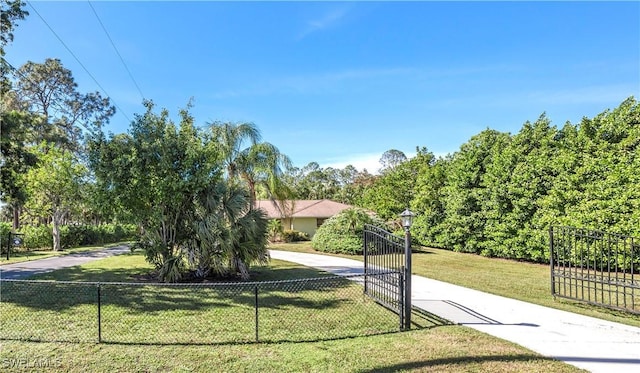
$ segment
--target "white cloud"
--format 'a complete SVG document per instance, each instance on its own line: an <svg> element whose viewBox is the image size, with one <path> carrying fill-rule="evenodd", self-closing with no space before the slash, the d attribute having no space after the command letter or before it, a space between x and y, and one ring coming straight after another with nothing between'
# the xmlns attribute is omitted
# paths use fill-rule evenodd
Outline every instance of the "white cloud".
<svg viewBox="0 0 640 373"><path fill-rule="evenodd" d="M310 34L330 27L334 25L342 19L347 13L347 8L338 8L340 9L335 9L321 17L307 22L307 27L298 35L297 40L301 40Z"/></svg>
<svg viewBox="0 0 640 373"><path fill-rule="evenodd" d="M337 169L343 169L347 166L350 165L354 166L357 170L362 171L365 169L372 174L377 174L381 166L379 161L382 155L377 153L362 153L358 154L346 155L342 157L332 158L327 159L325 162L318 162L321 168L331 167Z"/></svg>

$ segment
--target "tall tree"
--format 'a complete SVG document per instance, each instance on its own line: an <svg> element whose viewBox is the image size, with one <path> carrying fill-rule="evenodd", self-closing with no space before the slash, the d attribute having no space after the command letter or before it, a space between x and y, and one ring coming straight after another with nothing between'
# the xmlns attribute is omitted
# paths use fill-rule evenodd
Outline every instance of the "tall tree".
<svg viewBox="0 0 640 373"><path fill-rule="evenodd" d="M100 187L112 199L112 203L139 222L144 233L140 243L146 250L147 259L156 266L162 280L177 280L181 276L183 259L182 244L188 237L185 226L187 216L192 208L194 194L220 178L216 163L215 148L206 146L206 140L195 126L187 108L180 112L181 121L178 126L170 120L168 111L154 112L153 102L145 101L147 111L142 115L137 115L128 134L115 135L108 139L99 134L90 140L90 163Z"/></svg>
<svg viewBox="0 0 640 373"><path fill-rule="evenodd" d="M25 182L27 192L29 197L25 206L29 210L38 216L51 216L52 223L53 251L61 250L60 229L64 216L69 213L78 202L78 198L83 180L87 175L87 169L75 159L74 155L69 151L50 146L44 142L37 147L39 155L39 167L32 168L26 173Z"/></svg>
<svg viewBox="0 0 640 373"><path fill-rule="evenodd" d="M447 207L443 225L442 243L447 247L461 252L481 253L486 244L485 227L487 219L484 202L487 197L486 181L485 179L487 167L491 164L493 156L499 152L505 145L509 138L509 134L487 129L474 136L466 143L462 145L459 151L454 154L447 168L447 178L446 185L443 190L443 204Z"/></svg>
<svg viewBox="0 0 640 373"><path fill-rule="evenodd" d="M382 166L380 170L381 174L387 172L393 169L397 166L406 161L407 159L406 155L402 151L395 149L391 149L384 152L381 157L379 161Z"/></svg>
<svg viewBox="0 0 640 373"><path fill-rule="evenodd" d="M10 205L13 215L13 228L18 230L19 224L19 209L24 203L27 197L23 182L24 176L28 169L36 164L37 158L33 152L27 145L27 140L38 118L32 115L15 111L2 111L0 114L0 148L1 152L0 165L0 200Z"/></svg>
<svg viewBox="0 0 640 373"><path fill-rule="evenodd" d="M15 92L19 109L40 115L44 118L37 129L38 138L34 139L35 142L46 141L73 151L80 151L84 133L98 133L115 112L115 107L111 105L109 98L103 98L99 92L95 92L83 94L79 92L71 71L65 68L59 59L49 59L41 64L29 61L18 69L15 87Z"/></svg>
<svg viewBox="0 0 640 373"><path fill-rule="evenodd" d="M220 275L237 274L247 279L249 264L266 260L266 220L262 211L251 209L249 190L236 182L226 182L223 178L224 170L239 177L242 167L229 166L224 160L228 150L223 143L214 142L205 133L194 126L194 120L188 110L190 106L180 112L180 124L175 124L170 120L168 111L154 112L153 103L146 101L147 113L137 116L128 134L112 136L108 139L98 135L90 141L90 160L100 186L116 205L139 221L144 232L138 244L145 249L147 260L155 266L161 281L178 281L191 271L198 277L204 277L213 272Z"/></svg>
<svg viewBox="0 0 640 373"><path fill-rule="evenodd" d="M375 180L369 188L365 189L361 199L362 206L375 211L382 218L388 220L397 220L399 213L410 206L411 201L414 197L415 184L419 173L420 168L430 165L434 160L433 154L429 152L424 148L418 149L416 157L387 169L385 173L375 178Z"/></svg>
<svg viewBox="0 0 640 373"><path fill-rule="evenodd" d="M0 69L2 73L0 80L0 96L5 97L11 86L8 73L11 68L5 59L5 47L12 42L14 39L13 31L17 25L17 21L24 19L29 13L23 9L26 5L22 0L0 0Z"/></svg>

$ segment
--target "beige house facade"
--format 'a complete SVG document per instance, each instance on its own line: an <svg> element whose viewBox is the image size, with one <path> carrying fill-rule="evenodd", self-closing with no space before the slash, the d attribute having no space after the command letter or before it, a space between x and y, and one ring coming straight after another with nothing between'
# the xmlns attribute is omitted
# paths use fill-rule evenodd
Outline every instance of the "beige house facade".
<svg viewBox="0 0 640 373"><path fill-rule="evenodd" d="M311 239L319 226L323 225L324 221L342 211L353 207L353 206L326 199L320 200L297 200L285 201L283 207L279 202L277 206L275 203L269 200L260 200L256 201L256 207L265 211L269 219L279 219L282 223L284 230L294 230L307 233Z"/></svg>

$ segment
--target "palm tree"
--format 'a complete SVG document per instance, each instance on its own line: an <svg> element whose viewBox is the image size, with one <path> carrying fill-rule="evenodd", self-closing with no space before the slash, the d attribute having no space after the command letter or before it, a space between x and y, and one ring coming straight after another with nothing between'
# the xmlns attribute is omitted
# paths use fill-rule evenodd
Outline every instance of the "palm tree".
<svg viewBox="0 0 640 373"><path fill-rule="evenodd" d="M218 146L226 169L227 178L232 182L242 180L249 190L252 206L256 199L256 187L259 185L263 187L271 201L283 201L290 197L291 191L283 182L283 168L290 168L292 163L289 157L280 152L277 147L267 142L259 142L262 136L254 123L245 123L215 122L210 124L214 146ZM249 140L250 144L247 148L243 148L243 144Z"/></svg>
<svg viewBox="0 0 640 373"><path fill-rule="evenodd" d="M268 256L266 245L267 218L262 210L250 208L251 204L248 190L236 184L219 182L210 186L197 195L195 199L195 208L190 219L192 232L191 238L186 244L186 249L188 262L195 270L196 277L205 278L212 271L219 275L239 274L243 280L249 278L248 266L253 262L266 263Z"/></svg>

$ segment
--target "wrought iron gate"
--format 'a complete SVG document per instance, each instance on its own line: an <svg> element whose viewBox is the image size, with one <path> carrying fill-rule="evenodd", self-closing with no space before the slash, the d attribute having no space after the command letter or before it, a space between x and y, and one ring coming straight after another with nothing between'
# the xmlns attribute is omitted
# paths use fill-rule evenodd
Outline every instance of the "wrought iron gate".
<svg viewBox="0 0 640 373"><path fill-rule="evenodd" d="M411 265L410 238L408 234L404 239L374 225L364 225L364 270L365 275L364 288L364 293L399 316L400 329L405 330L410 329L411 323Z"/></svg>
<svg viewBox="0 0 640 373"><path fill-rule="evenodd" d="M567 227L550 227L550 240L551 293L555 297L566 298L626 311L634 313L640 313L640 239L633 237L598 231Z"/></svg>

